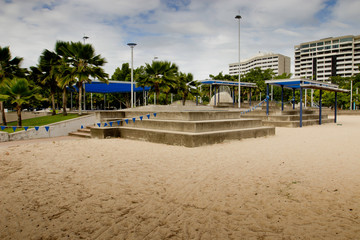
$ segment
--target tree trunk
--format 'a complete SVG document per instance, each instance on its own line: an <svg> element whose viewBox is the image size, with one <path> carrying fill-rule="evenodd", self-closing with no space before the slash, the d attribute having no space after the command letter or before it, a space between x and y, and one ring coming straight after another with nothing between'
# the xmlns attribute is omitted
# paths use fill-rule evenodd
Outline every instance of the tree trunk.
<svg viewBox="0 0 360 240"><path fill-rule="evenodd" d="M165 102L166 105L168 105L168 97L169 93L166 93Z"/></svg>
<svg viewBox="0 0 360 240"><path fill-rule="evenodd" d="M55 94L53 91L51 94L52 108L52 115L56 115L55 100Z"/></svg>
<svg viewBox="0 0 360 240"><path fill-rule="evenodd" d="M66 87L64 87L63 92L63 116L67 116L67 112L66 108L67 104L67 96Z"/></svg>
<svg viewBox="0 0 360 240"><path fill-rule="evenodd" d="M18 126L22 126L22 122L21 111L21 106L17 106L17 110L18 120Z"/></svg>
<svg viewBox="0 0 360 240"><path fill-rule="evenodd" d="M4 106L4 102L0 102L0 106L2 115L2 119L3 125L7 126L5 125L7 125L6 119Z"/></svg>
<svg viewBox="0 0 360 240"><path fill-rule="evenodd" d="M159 106L159 101L160 91L159 88L156 92L156 101Z"/></svg>
<svg viewBox="0 0 360 240"><path fill-rule="evenodd" d="M183 105L184 107L186 102L187 96L187 94L184 94L183 101Z"/></svg>
<svg viewBox="0 0 360 240"><path fill-rule="evenodd" d="M78 98L79 102L79 113L77 114L82 115L82 83L80 83L79 86L79 100Z"/></svg>

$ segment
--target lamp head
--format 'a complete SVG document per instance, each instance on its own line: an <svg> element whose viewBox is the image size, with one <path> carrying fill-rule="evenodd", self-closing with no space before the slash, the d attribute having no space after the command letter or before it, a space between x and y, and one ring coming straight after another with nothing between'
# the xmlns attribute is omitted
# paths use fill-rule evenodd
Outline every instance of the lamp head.
<svg viewBox="0 0 360 240"><path fill-rule="evenodd" d="M242 17L240 15L236 15L235 19L236 18L237 19L241 19Z"/></svg>
<svg viewBox="0 0 360 240"><path fill-rule="evenodd" d="M132 48L136 46L138 44L134 43L128 43L127 45Z"/></svg>

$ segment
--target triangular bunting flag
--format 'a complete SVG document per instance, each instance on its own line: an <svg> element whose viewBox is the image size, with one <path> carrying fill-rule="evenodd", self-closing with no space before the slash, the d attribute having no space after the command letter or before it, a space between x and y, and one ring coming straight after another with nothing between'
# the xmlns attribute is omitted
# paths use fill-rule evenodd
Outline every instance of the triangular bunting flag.
<svg viewBox="0 0 360 240"><path fill-rule="evenodd" d="M121 120L119 120L118 119L117 124L120 125Z"/></svg>
<svg viewBox="0 0 360 240"><path fill-rule="evenodd" d="M113 123L114 122L109 122L110 127L112 127Z"/></svg>
<svg viewBox="0 0 360 240"><path fill-rule="evenodd" d="M45 126L46 131L48 132L49 130L49 126Z"/></svg>
<svg viewBox="0 0 360 240"><path fill-rule="evenodd" d="M157 113L153 113L154 117L156 117Z"/></svg>
<svg viewBox="0 0 360 240"><path fill-rule="evenodd" d="M4 130L6 127L7 126L1 126L1 130Z"/></svg>
<svg viewBox="0 0 360 240"><path fill-rule="evenodd" d="M141 116L139 117L142 122L143 117L144 116Z"/></svg>
<svg viewBox="0 0 360 240"><path fill-rule="evenodd" d="M34 127L37 132L39 130L39 126L36 126Z"/></svg>
<svg viewBox="0 0 360 240"><path fill-rule="evenodd" d="M128 124L128 119L125 119L126 124Z"/></svg>
<svg viewBox="0 0 360 240"><path fill-rule="evenodd" d="M135 123L136 118L132 118L133 122Z"/></svg>
<svg viewBox="0 0 360 240"><path fill-rule="evenodd" d="M101 123L97 123L97 126L100 127L101 127Z"/></svg>
<svg viewBox="0 0 360 240"><path fill-rule="evenodd" d="M82 124L81 127L82 130L84 128Z"/></svg>
<svg viewBox="0 0 360 240"><path fill-rule="evenodd" d="M12 127L12 128L14 132L16 131L17 127L15 126Z"/></svg>
<svg viewBox="0 0 360 240"><path fill-rule="evenodd" d="M106 123L104 123L104 127L105 127L109 124Z"/></svg>
<svg viewBox="0 0 360 240"><path fill-rule="evenodd" d="M150 118L150 114L148 114L146 115L148 119Z"/></svg>
<svg viewBox="0 0 360 240"><path fill-rule="evenodd" d="M26 129L24 130L27 131L29 127L27 126L26 126L22 128Z"/></svg>

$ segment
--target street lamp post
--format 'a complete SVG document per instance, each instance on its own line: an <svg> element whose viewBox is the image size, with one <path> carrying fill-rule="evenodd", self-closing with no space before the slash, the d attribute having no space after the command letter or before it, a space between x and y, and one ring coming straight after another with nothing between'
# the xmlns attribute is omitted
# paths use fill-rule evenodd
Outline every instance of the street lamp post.
<svg viewBox="0 0 360 240"><path fill-rule="evenodd" d="M134 98L133 80L133 48L138 44L134 43L129 43L127 44L131 49L131 108L133 108L134 102L133 98Z"/></svg>
<svg viewBox="0 0 360 240"><path fill-rule="evenodd" d="M85 35L83 37L84 45L85 43L85 42L89 37Z"/></svg>
<svg viewBox="0 0 360 240"><path fill-rule="evenodd" d="M241 17L240 15L236 15L235 19L238 19L239 20L238 27L238 60L239 66L238 83L238 106L240 109L241 105L241 93L240 95L241 89L241 85L240 87L241 82L241 78L240 65L241 67L240 60L240 23Z"/></svg>

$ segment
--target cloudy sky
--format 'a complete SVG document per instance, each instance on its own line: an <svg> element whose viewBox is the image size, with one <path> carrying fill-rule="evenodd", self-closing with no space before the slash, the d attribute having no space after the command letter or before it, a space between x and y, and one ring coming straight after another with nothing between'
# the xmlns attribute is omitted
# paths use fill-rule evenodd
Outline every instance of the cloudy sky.
<svg viewBox="0 0 360 240"><path fill-rule="evenodd" d="M209 74L228 73L228 64L238 61L238 23L235 17L240 11L241 17L241 59L245 59L257 54L259 51L279 53L291 57L293 66L294 45L322 38L346 35L360 35L360 0L198 0L47 0L0 0L0 47L9 46L13 55L25 58L22 67L36 65L41 52L45 49L53 50L56 40L71 41L83 41L84 34L90 38L85 42L93 44L97 54L101 54L108 62L104 68L111 76L116 68L131 59L131 53L127 43L134 42L138 44L134 50L134 67L149 63L156 57L161 60L167 60L178 64L182 72L192 72L196 79L207 79Z"/></svg>

